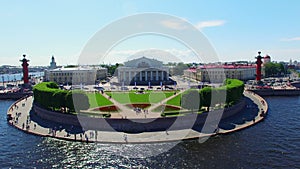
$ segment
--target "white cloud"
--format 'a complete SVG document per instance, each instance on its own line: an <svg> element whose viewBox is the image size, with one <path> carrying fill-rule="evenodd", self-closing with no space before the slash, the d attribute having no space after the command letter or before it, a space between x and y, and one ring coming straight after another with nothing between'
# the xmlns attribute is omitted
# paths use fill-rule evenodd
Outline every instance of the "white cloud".
<svg viewBox="0 0 300 169"><path fill-rule="evenodd" d="M186 23L184 21L176 20L164 20L160 22L162 23L161 24L166 27L169 28L177 30L183 30L188 28L188 24L187 26Z"/></svg>
<svg viewBox="0 0 300 169"><path fill-rule="evenodd" d="M225 24L227 22L223 20L212 20L210 21L203 21L196 24L196 27L199 29L207 28L208 27L212 27L221 26Z"/></svg>
<svg viewBox="0 0 300 169"><path fill-rule="evenodd" d="M285 38L280 40L283 41L287 41L285 42L292 41L300 41L300 37L294 37L292 38Z"/></svg>
<svg viewBox="0 0 300 169"><path fill-rule="evenodd" d="M169 28L177 30L183 30L188 29L189 25L188 26L186 22L189 22L186 19L182 18L183 19L182 21L178 20L165 20L161 21L161 24L166 27ZM199 22L194 26L198 29L201 29L209 27L215 27L224 25L227 22L224 20L212 20L210 21L203 21Z"/></svg>

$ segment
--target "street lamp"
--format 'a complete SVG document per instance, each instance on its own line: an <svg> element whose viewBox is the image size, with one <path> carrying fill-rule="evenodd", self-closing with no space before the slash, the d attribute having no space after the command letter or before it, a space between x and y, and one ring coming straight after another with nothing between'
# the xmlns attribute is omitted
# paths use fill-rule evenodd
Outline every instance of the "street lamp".
<svg viewBox="0 0 300 169"><path fill-rule="evenodd" d="M14 75L14 81L16 84L17 87L16 75Z"/></svg>

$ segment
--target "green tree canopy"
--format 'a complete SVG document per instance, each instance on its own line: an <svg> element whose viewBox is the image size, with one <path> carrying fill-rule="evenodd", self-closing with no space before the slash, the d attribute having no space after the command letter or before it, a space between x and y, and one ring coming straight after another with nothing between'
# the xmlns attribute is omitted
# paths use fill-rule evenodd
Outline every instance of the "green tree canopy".
<svg viewBox="0 0 300 169"><path fill-rule="evenodd" d="M281 75L282 73L286 73L286 71L284 65L282 63L278 63L268 62L270 63L265 63L264 66L265 76L268 77Z"/></svg>
<svg viewBox="0 0 300 169"><path fill-rule="evenodd" d="M43 82L36 85L33 90L34 96L34 101L44 108L49 109L55 110L63 108L68 108L70 113L70 111L73 112L76 110L84 110L89 108L89 101L87 96L84 92L80 91L68 91L59 89L58 85L56 83L52 82Z"/></svg>
<svg viewBox="0 0 300 169"><path fill-rule="evenodd" d="M204 88L200 91L201 97L201 99L203 106L208 107L208 112L209 110L210 105L211 107L212 95L212 88L210 87L206 87Z"/></svg>
<svg viewBox="0 0 300 169"><path fill-rule="evenodd" d="M197 110L201 108L200 92L199 94L198 90L190 90L188 91L182 96L181 101L181 106L186 109L193 110Z"/></svg>

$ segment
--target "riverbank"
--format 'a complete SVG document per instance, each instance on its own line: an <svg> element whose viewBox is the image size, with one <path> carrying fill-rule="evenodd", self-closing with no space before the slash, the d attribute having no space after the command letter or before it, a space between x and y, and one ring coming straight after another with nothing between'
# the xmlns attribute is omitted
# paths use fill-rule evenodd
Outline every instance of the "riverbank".
<svg viewBox="0 0 300 169"><path fill-rule="evenodd" d="M243 124L236 125L233 129L228 130L220 128L214 132L208 133L201 133L201 131L190 129L161 131L136 133L129 133L113 131L108 131L86 130L84 128L80 128L71 125L53 124L51 128L48 127L50 122L42 119L32 116L32 110L33 98L32 96L21 99L15 102L9 109L7 113L13 119L8 121L11 125L27 133L33 134L45 137L51 137L61 139L74 141L89 142L114 143L129 143L133 144L142 143L168 142L193 139L205 138L216 135L221 134L226 134L230 133L246 128L255 124L263 120L266 115L268 108L266 101L262 98L256 94L251 92L246 91L244 95L255 103L258 107L259 112L258 112L256 117L252 120L248 121Z"/></svg>
<svg viewBox="0 0 300 169"><path fill-rule="evenodd" d="M15 92L11 93L0 93L0 100L10 99L15 100L22 98L26 96L32 96L33 93L31 92Z"/></svg>
<svg viewBox="0 0 300 169"><path fill-rule="evenodd" d="M276 88L272 89L272 88L270 89L248 89L248 91L253 92L261 96L299 96L300 94L300 89L298 88L294 88L282 89Z"/></svg>

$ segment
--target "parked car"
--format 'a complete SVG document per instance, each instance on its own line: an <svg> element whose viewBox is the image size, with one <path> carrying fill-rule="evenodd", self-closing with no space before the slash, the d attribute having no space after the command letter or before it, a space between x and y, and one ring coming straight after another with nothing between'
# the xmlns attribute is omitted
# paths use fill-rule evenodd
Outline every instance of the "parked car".
<svg viewBox="0 0 300 169"><path fill-rule="evenodd" d="M94 89L96 89L100 91L100 90L104 90L104 88L103 87L95 86Z"/></svg>
<svg viewBox="0 0 300 169"><path fill-rule="evenodd" d="M121 87L121 90L129 90L128 87Z"/></svg>

